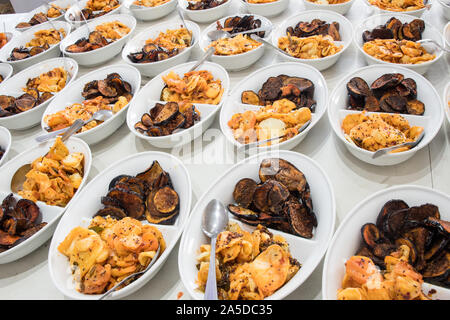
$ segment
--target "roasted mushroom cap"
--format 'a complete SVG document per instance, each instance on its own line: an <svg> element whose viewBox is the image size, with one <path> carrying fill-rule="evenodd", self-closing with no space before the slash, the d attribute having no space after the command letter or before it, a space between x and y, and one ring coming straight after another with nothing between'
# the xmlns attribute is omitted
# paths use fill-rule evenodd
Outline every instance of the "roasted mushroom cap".
<svg viewBox="0 0 450 320"><path fill-rule="evenodd" d="M247 208L250 206L253 201L254 193L258 186L256 182L252 179L248 178L243 178L245 179L242 179L237 183L233 192L233 197L237 204L242 207Z"/></svg>

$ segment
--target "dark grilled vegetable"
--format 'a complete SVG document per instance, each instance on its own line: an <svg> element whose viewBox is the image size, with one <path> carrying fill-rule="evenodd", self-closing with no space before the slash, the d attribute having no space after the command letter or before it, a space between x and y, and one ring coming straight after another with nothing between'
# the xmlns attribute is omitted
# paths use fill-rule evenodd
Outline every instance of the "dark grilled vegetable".
<svg viewBox="0 0 450 320"><path fill-rule="evenodd" d="M286 28L286 34L290 34L292 36L301 37L299 38L321 35L325 36L328 35L332 37L334 41L340 41L341 37L339 33L339 23L336 22L328 23L325 21L318 19L314 19L310 22L302 21L298 22L294 28L290 27Z"/></svg>
<svg viewBox="0 0 450 320"><path fill-rule="evenodd" d="M261 162L259 173L259 176L262 182L264 182L269 179L273 179L283 184L287 187L289 191L296 191L300 193L304 191L307 183L304 174L293 165L289 162L283 159L273 158L265 159Z"/></svg>
<svg viewBox="0 0 450 320"><path fill-rule="evenodd" d="M348 93L357 98L364 98L370 95L371 95L371 91L366 81L359 77L353 77L347 84Z"/></svg>
<svg viewBox="0 0 450 320"><path fill-rule="evenodd" d="M253 201L254 193L258 186L256 182L253 180L249 178L245 178L243 179L242 179L237 183L233 192L233 197L236 203L240 206L247 208L250 206Z"/></svg>
<svg viewBox="0 0 450 320"><path fill-rule="evenodd" d="M398 18L392 17L383 25L381 25L371 30L367 30L363 32L363 42L372 41L378 39L395 39L400 40L404 39L412 41L417 41L422 39L422 34L425 28L425 24L423 20L419 19L415 19L409 23L402 23Z"/></svg>
<svg viewBox="0 0 450 320"><path fill-rule="evenodd" d="M373 90L385 90L394 87L400 83L404 78L403 74L397 73L393 73L391 74L386 74L382 76L377 79L372 83L371 88Z"/></svg>
<svg viewBox="0 0 450 320"><path fill-rule="evenodd" d="M408 101L406 106L408 114L417 115L423 115L425 111L425 107L424 103L418 100L412 100Z"/></svg>
<svg viewBox="0 0 450 320"><path fill-rule="evenodd" d="M254 211L244 207L230 204L228 206L228 210L234 215L238 218L242 218L250 220L258 220L260 216L260 214Z"/></svg>
<svg viewBox="0 0 450 320"><path fill-rule="evenodd" d="M410 248L409 257L409 261L411 265L414 265L416 263L417 259L417 251L416 247L412 241L406 238L399 238L395 240L395 244L398 246L405 245Z"/></svg>
<svg viewBox="0 0 450 320"><path fill-rule="evenodd" d="M289 221L291 227L295 234L305 238L309 239L313 237L313 229L315 226L315 217L312 216L305 206L301 205L299 201L293 198L292 198L286 204L287 208L286 211Z"/></svg>
<svg viewBox="0 0 450 320"><path fill-rule="evenodd" d="M261 105L261 102L259 97L255 92L248 90L247 91L243 91L241 95L241 99L242 103L246 104L255 105Z"/></svg>
<svg viewBox="0 0 450 320"><path fill-rule="evenodd" d="M113 188L108 192L107 196L116 200L120 202L120 207L123 208L127 215L128 216L136 219L140 219L144 215L145 211L145 206L144 201L141 196L137 193L133 191L119 188Z"/></svg>
<svg viewBox="0 0 450 320"><path fill-rule="evenodd" d="M362 236L364 242L368 247L373 248L378 244L382 237L382 236L379 229L372 223L367 223L361 228L361 232Z"/></svg>

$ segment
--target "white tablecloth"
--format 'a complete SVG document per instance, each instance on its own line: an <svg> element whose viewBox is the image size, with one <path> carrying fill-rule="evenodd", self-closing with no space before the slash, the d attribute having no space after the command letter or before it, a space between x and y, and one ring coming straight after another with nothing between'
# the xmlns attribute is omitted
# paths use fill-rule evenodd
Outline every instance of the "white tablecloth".
<svg viewBox="0 0 450 320"><path fill-rule="evenodd" d="M319 162L329 176L334 188L337 205L337 225L356 204L373 193L388 187L401 184L415 184L431 187L450 194L450 126L446 120L438 134L429 146L421 150L411 159L399 165L388 167L377 167L364 163L353 157L335 136L325 115L304 140L295 150L308 156ZM47 260L50 241L24 258L9 264L0 265L0 299L63 299L64 297L53 284L49 273ZM207 139L199 138L184 148L173 152L185 162L191 176L193 193L193 204L217 177L239 160L231 148L224 148L227 144L216 119L212 127L211 136ZM110 164L130 154L149 150L172 151L154 147L135 137L124 123L120 129L104 141L92 147L93 161L90 178L92 178ZM183 293L181 299L190 299L179 278L178 265L178 244L158 274L140 290L128 298L133 299L176 299L179 292ZM341 58L335 66L323 72L327 82L330 92L342 76L357 68L365 66L365 62L353 45ZM321 299L322 262L308 279L287 298L289 299ZM445 85L450 81L450 57L448 56L431 68L425 76L430 80L442 96ZM40 126L24 131L12 131L13 142L10 158L35 144L33 137L40 132ZM278 61L273 52L267 49L265 55L255 65L243 71L230 73L232 87L246 75L262 67ZM372 14L371 10L363 4L361 0L357 0L346 16L356 28L359 22ZM421 17L441 31L447 22L441 14L441 7L436 3ZM270 20L276 25L291 15L304 10L303 2L296 0L291 0L288 10ZM174 11L169 16L154 22L138 22L136 33L152 24L179 19ZM18 21L18 15L0 16L0 27L5 20L7 28L12 29ZM237 0L233 0L229 14L244 12ZM79 77L96 68L80 67ZM124 63L119 55L112 59L108 64ZM196 48L192 60L200 55L200 50ZM143 85L150 79L143 77ZM202 29L208 25L201 25Z"/></svg>

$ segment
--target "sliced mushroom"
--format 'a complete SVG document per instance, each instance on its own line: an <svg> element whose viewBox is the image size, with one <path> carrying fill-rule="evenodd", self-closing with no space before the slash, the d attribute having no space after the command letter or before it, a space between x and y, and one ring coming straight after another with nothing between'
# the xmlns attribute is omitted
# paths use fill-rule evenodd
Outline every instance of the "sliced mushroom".
<svg viewBox="0 0 450 320"><path fill-rule="evenodd" d="M389 73L383 75L377 79L372 83L371 88L373 90L385 90L394 87L400 83L404 78L403 74L397 73Z"/></svg>
<svg viewBox="0 0 450 320"><path fill-rule="evenodd" d="M425 111L425 104L418 100L411 100L409 101L408 101L406 106L407 110L408 113L414 115L423 115Z"/></svg>
<svg viewBox="0 0 450 320"><path fill-rule="evenodd" d="M239 181L238 182L235 186L233 193L233 197L237 204L242 207L247 208L249 207L253 200L254 194L258 186L256 182L252 179L248 178L244 178Z"/></svg>
<svg viewBox="0 0 450 320"><path fill-rule="evenodd" d="M144 215L145 211L145 206L144 201L140 195L134 191L126 190L119 188L113 188L108 192L107 196L115 199L119 201L121 206L126 212L127 216L132 218L139 219Z"/></svg>
<svg viewBox="0 0 450 320"><path fill-rule="evenodd" d="M372 94L371 93L369 86L365 80L359 77L353 77L347 84L347 89L350 95L354 96L356 98L362 98L367 97Z"/></svg>
<svg viewBox="0 0 450 320"><path fill-rule="evenodd" d="M381 232L380 231L375 224L371 223L366 223L366 224L362 226L361 231L362 237L364 242L368 247L373 248L375 247L382 238Z"/></svg>

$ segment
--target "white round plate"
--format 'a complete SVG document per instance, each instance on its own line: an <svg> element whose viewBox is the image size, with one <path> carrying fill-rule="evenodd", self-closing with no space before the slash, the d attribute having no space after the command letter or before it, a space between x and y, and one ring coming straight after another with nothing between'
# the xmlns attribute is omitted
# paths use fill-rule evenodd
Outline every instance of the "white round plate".
<svg viewBox="0 0 450 320"><path fill-rule="evenodd" d="M6 128L0 126L0 146L4 151L3 155L0 160L0 166L2 166L2 164L6 162L10 149L11 149L12 139L10 131Z"/></svg>

